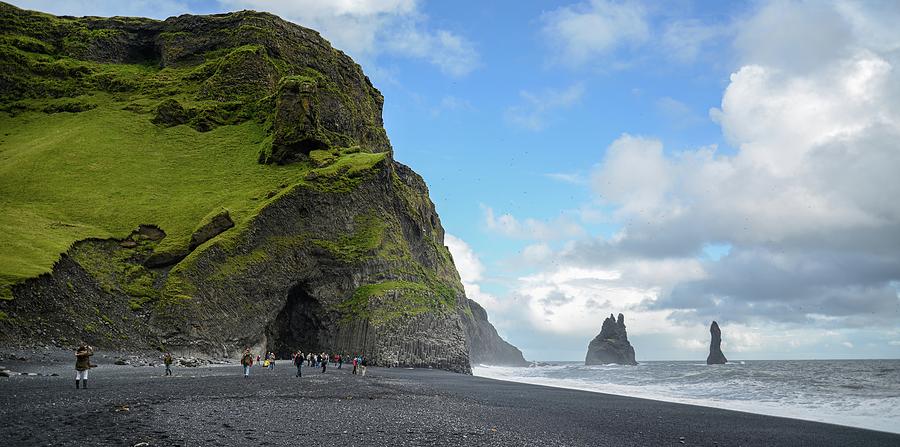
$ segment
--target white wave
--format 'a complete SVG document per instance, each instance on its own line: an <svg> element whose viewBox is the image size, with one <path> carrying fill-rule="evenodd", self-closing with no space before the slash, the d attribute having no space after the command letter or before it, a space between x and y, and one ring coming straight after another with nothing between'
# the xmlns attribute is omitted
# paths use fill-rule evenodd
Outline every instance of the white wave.
<svg viewBox="0 0 900 447"><path fill-rule="evenodd" d="M486 366L473 367L473 375L493 379L643 398L791 418L900 433L900 394L893 396L835 396L818 395L807 390L792 390L774 385L764 385L757 381L734 378L723 380L701 376L704 371L680 371L677 375L670 369L662 372L671 375L660 379L662 367L629 367L601 365L588 366L569 364L525 368ZM718 370L712 370L718 376L736 371L743 366L742 362L729 364ZM618 379L634 383L612 383L605 374L615 374ZM702 367L707 372L706 365L685 363L692 368ZM751 376L765 373L755 371ZM696 384L687 380L696 378Z"/></svg>

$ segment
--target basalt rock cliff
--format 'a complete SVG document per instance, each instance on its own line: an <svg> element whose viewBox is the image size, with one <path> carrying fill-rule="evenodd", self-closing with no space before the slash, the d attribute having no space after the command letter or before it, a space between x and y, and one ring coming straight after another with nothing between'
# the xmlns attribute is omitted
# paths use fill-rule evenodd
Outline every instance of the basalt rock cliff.
<svg viewBox="0 0 900 447"><path fill-rule="evenodd" d="M497 359L505 363L523 363L520 352L499 338L482 308L466 298L423 178L395 159L381 119L383 99L357 64L314 32L269 14L248 11L210 16L180 16L161 21L137 18L57 17L0 4L0 120L5 135L0 142L0 208L0 344L5 346L46 345L70 346L82 339L96 346L119 349L156 349L234 357L246 346L287 355L292 350L365 353L374 365L427 366L468 373L471 360ZM19 159L33 170L18 169Z"/></svg>
<svg viewBox="0 0 900 447"><path fill-rule="evenodd" d="M710 352L707 359L707 365L718 364L724 364L728 362L721 349L721 331L716 321L713 321L710 328L711 337L710 348Z"/></svg>
<svg viewBox="0 0 900 447"><path fill-rule="evenodd" d="M521 351L501 338L494 327L488 320L487 312L479 304L472 300L467 301L474 318L474 324L466 325L471 354L470 360L473 365L482 364L508 366L528 366L529 362L525 360Z"/></svg>
<svg viewBox="0 0 900 447"><path fill-rule="evenodd" d="M600 333L590 342L587 353L585 363L586 365L607 364L636 365L634 350L627 338L626 327L624 323L624 316L620 313L617 320L612 314L604 321Z"/></svg>

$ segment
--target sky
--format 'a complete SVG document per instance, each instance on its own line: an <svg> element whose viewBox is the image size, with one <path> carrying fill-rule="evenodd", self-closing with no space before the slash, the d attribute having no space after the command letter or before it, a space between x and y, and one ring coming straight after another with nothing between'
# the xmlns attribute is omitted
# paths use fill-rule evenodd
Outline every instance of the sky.
<svg viewBox="0 0 900 447"><path fill-rule="evenodd" d="M385 96L384 121L397 158L425 177L468 296L483 305L500 334L535 360L581 360L607 315L623 313L638 360L702 360L707 356L711 320L722 326L724 353L733 359L900 358L900 30L900 1L801 1L551 1L270 0L55 1L13 0L20 7L67 15L134 15L160 18L187 13L204 14L246 9L265 10L317 31L356 60Z"/></svg>

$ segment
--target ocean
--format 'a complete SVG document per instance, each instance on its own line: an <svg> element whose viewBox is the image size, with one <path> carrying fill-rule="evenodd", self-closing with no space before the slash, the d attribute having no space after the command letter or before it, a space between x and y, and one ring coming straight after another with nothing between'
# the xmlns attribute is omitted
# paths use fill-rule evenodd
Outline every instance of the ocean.
<svg viewBox="0 0 900 447"><path fill-rule="evenodd" d="M523 368L478 365L473 368L473 375L503 380L637 397L830 423L896 433L900 433L900 360L845 360L757 361L734 361L724 365L707 365L703 362L679 361L647 361L635 366L604 365L586 366L580 362L553 362L549 365Z"/></svg>

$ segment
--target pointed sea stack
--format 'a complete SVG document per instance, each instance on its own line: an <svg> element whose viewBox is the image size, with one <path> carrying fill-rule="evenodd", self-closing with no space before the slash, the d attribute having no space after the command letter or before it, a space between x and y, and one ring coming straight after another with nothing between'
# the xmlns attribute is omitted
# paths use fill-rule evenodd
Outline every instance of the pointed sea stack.
<svg viewBox="0 0 900 447"><path fill-rule="evenodd" d="M722 351L720 346L721 344L721 331L716 321L713 321L710 328L711 335L710 350L707 360L707 365L720 364L724 364L728 362Z"/></svg>
<svg viewBox="0 0 900 447"><path fill-rule="evenodd" d="M585 362L586 365L608 364L613 363L624 365L636 365L634 349L630 344L627 338L626 328L624 322L624 316L620 313L617 320L612 314L603 323L600 334L590 342Z"/></svg>

